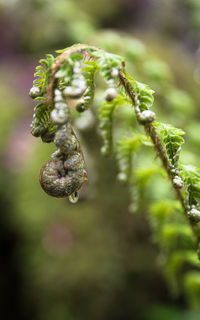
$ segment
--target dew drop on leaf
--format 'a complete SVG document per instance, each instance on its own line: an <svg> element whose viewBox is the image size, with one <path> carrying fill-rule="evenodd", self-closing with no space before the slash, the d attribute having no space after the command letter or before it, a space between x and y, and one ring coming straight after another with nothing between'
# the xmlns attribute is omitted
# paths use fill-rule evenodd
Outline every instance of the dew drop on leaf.
<svg viewBox="0 0 200 320"><path fill-rule="evenodd" d="M78 202L79 196L78 192L75 192L69 196L69 201L74 204Z"/></svg>

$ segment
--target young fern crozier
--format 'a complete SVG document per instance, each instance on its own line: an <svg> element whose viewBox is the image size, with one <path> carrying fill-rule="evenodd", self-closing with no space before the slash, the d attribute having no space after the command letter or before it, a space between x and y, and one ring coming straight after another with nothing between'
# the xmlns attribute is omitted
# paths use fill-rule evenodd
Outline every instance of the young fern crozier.
<svg viewBox="0 0 200 320"><path fill-rule="evenodd" d="M51 55L47 55L47 59L40 60L40 65L36 68L35 79L29 95L40 103L35 107L31 128L31 132L34 136L39 137L45 142L54 142L57 149L48 162L42 167L40 175L40 183L45 192L54 197L68 197L72 202L76 202L78 198L78 192L87 177L83 155L80 144L72 127L71 112L68 106L73 99L77 112L83 112L89 108L93 101L95 88L95 73L99 72L107 85L105 96L105 102L99 112L99 125L103 143L101 151L105 155L109 155L113 150L112 134L113 130L113 117L119 105L131 104L138 124L144 127L146 135L149 136L154 146L157 155L161 160L169 178L177 198L180 202L185 216L190 225L199 245L200 241L200 230L198 226L200 219L200 171L192 166L179 166L179 158L181 147L184 142L183 136L185 132L170 125L158 122L155 113L150 110L153 103L153 91L147 86L138 82L129 75L125 69L125 63L122 57L108 53L95 47L81 44L59 51L60 55L56 59ZM119 180L129 183L130 189L134 180L132 176L132 154L138 150L141 143L146 144L146 137L142 135L138 138L123 138L117 150L120 163Z"/></svg>

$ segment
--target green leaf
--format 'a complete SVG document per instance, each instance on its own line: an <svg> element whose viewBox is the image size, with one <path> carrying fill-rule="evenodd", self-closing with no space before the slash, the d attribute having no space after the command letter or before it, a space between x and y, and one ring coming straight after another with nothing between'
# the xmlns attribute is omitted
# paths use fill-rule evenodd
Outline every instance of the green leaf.
<svg viewBox="0 0 200 320"><path fill-rule="evenodd" d="M122 64L123 58L117 55L112 54L102 51L94 52L93 51L93 55L98 58L96 62L97 66L100 71L100 72L105 79L107 81L113 78L112 73L113 69L115 68L120 69Z"/></svg>
<svg viewBox="0 0 200 320"><path fill-rule="evenodd" d="M37 136L37 137L42 135L47 129L50 124L50 111L45 103L41 103L37 105L36 105L34 109L33 121L32 122L31 127L31 131L32 135Z"/></svg>
<svg viewBox="0 0 200 320"><path fill-rule="evenodd" d="M200 169L190 165L181 165L180 168L180 175L184 182L187 195L187 199L189 208L195 207L197 206L198 207L200 203Z"/></svg>
<svg viewBox="0 0 200 320"><path fill-rule="evenodd" d="M103 141L103 145L101 150L104 155L108 155L112 152L113 144L112 134L113 124L113 119L114 113L117 107L117 106L122 105L126 102L120 94L118 94L116 98L112 101L106 102L99 108L99 123L100 131Z"/></svg>
<svg viewBox="0 0 200 320"><path fill-rule="evenodd" d="M137 103L139 107L141 112L145 110L147 110L152 107L154 100L154 96L153 98L154 91L148 86L135 80L126 72L124 72L125 75L129 82L132 87L132 91L136 94L137 98Z"/></svg>
<svg viewBox="0 0 200 320"><path fill-rule="evenodd" d="M47 60L45 59L41 59L40 58L39 63L43 65L47 68L49 67L49 64ZM37 66L37 68L38 68L38 67Z"/></svg>
<svg viewBox="0 0 200 320"><path fill-rule="evenodd" d="M50 67L54 62L54 56L50 54L46 54L47 59L49 63L48 66Z"/></svg>
<svg viewBox="0 0 200 320"><path fill-rule="evenodd" d="M176 128L171 125L157 122L153 122L156 129L158 136L163 144L163 148L167 156L172 169L177 169L178 165L178 161L182 144L184 143L184 140L182 136L185 134L183 130L179 129Z"/></svg>

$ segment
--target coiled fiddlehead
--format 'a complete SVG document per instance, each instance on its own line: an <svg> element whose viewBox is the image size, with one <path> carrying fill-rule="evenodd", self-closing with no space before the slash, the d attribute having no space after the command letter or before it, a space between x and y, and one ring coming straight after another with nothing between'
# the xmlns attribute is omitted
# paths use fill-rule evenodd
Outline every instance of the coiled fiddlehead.
<svg viewBox="0 0 200 320"><path fill-rule="evenodd" d="M76 198L77 193L84 181L87 180L87 175L86 173L84 160L82 152L80 148L80 144L69 122L60 126L56 133L54 138L54 142L58 149L52 156L52 159L50 160L42 167L40 175L40 183L45 192L50 195L56 197L70 197L73 193Z"/></svg>
<svg viewBox="0 0 200 320"><path fill-rule="evenodd" d="M33 81L34 85L30 91L30 96L36 100L40 100L43 102L35 107L33 119L31 126L31 133L36 137L40 136L44 142L53 142L58 149L52 156L52 158L42 167L40 175L40 183L45 192L50 195L56 197L70 197L71 202L75 202L78 198L78 191L87 177L84 159L80 144L71 125L70 112L68 106L66 97L73 99L78 98L83 94L86 89L86 82L83 74L81 74L80 63L72 59L61 61L61 66L58 62L53 63L54 59L47 55L47 59L39 61L47 68L40 66L35 69L41 71L34 74L40 78Z"/></svg>
<svg viewBox="0 0 200 320"><path fill-rule="evenodd" d="M71 197L69 198L73 203L77 197L77 192L87 178L83 154L78 140L72 127L70 111L68 107L68 100L76 100L76 109L81 113L90 106L93 100L95 87L94 80L95 72L100 69L104 77L114 85L114 78L112 81L112 74L116 73L116 67L119 67L122 59L113 55L107 54L96 48L83 45L78 45L62 51L60 56L56 59L51 55L47 55L47 59L40 60L41 65L37 67L35 75L38 78L33 82L33 86L30 91L30 96L37 101L42 102L35 106L33 120L31 126L31 132L34 136L39 137L45 142L54 142L57 150L49 161L42 167L40 175L40 182L42 187L47 194L56 197ZM112 101L115 97L108 98ZM107 67L107 61L109 62Z"/></svg>

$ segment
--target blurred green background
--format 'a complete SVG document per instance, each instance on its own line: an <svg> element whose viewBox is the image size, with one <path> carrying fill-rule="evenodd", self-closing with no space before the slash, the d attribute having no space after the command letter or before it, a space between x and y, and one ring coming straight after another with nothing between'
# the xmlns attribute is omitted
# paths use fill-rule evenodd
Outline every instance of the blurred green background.
<svg viewBox="0 0 200 320"><path fill-rule="evenodd" d="M149 194L143 196L144 204L138 213L131 213L131 207L134 203L134 189L131 201L127 187L119 184L117 180L117 166L114 157L104 158L100 155L101 140L98 133L96 116L102 94L101 87L98 91L92 112L75 121L83 147L87 165L89 180L82 189L79 204L73 205L66 200L52 198L45 194L39 184L38 176L41 166L47 161L54 147L43 143L30 135L29 131L33 108L33 103L27 94L32 85L34 68L38 60L48 53L54 54L55 50L67 47L77 42L89 43L125 57L128 69L133 73L136 79L148 84L156 91L154 107L159 118L184 129L187 133L183 156L183 161L199 166L200 134L199 124L200 78L200 52L198 48L200 37L200 0L194 0L56 0L0 0L0 108L1 112L0 123L0 256L0 319L41 320L157 320L200 319L200 282L193 289L186 283L186 289L173 293L163 272L162 257L158 246L153 240L151 224L148 217L149 205L153 199L161 200L165 197L173 197L165 179L158 177L149 185ZM124 125L134 122L129 109L123 109L116 120ZM143 163L146 153L139 161ZM149 163L155 160L151 157Z"/></svg>

